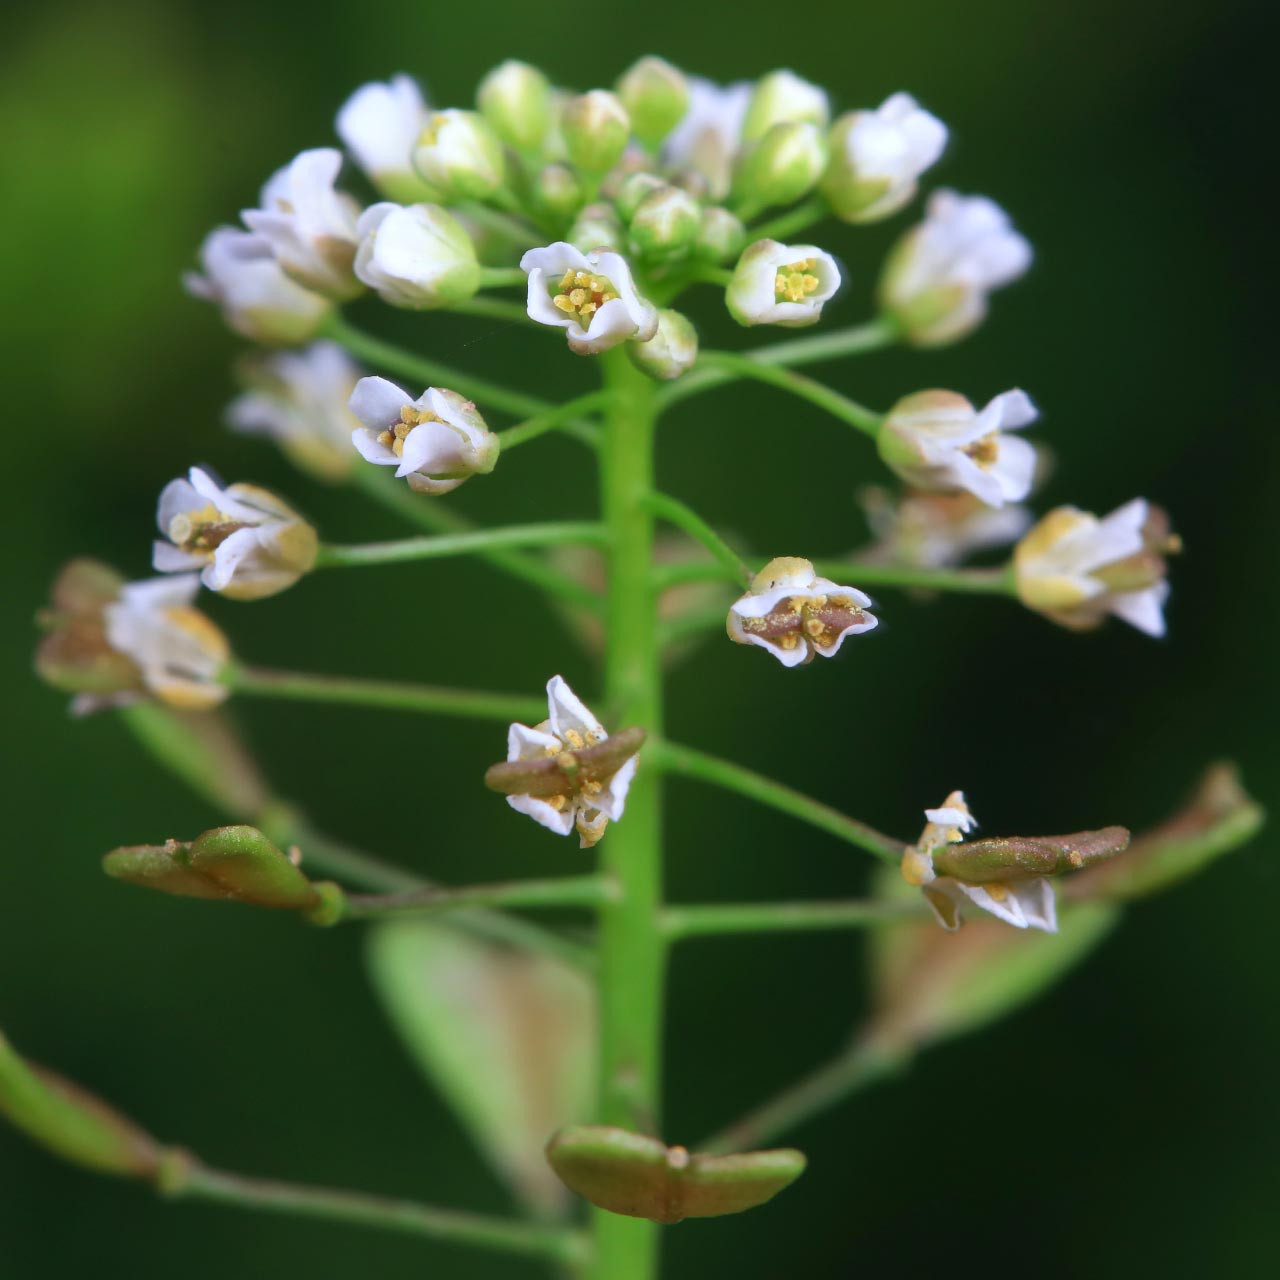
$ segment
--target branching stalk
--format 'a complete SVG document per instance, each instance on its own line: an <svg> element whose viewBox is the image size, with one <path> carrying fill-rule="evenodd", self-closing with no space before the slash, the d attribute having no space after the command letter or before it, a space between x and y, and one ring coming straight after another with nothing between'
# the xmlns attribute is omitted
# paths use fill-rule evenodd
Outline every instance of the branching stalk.
<svg viewBox="0 0 1280 1280"><path fill-rule="evenodd" d="M317 568L349 567L455 557L486 550L520 547L578 544L600 545L607 535L602 525L591 522L555 522L483 529L459 533L356 545L325 545L320 548L316 563Z"/></svg>
<svg viewBox="0 0 1280 1280"><path fill-rule="evenodd" d="M596 907L616 896L614 887L603 876L591 875L457 887L436 887L389 895L346 895L342 909L341 920L359 920L405 914L437 913L475 906L530 908Z"/></svg>
<svg viewBox="0 0 1280 1280"><path fill-rule="evenodd" d="M661 919L668 940L675 941L691 937L782 932L839 930L890 925L927 912L923 899L811 902L776 902L674 906L666 908Z"/></svg>
<svg viewBox="0 0 1280 1280"><path fill-rule="evenodd" d="M714 529L700 516L684 503L666 494L651 492L643 500L647 509L677 527L700 543L715 556L722 570L749 586L753 572Z"/></svg>

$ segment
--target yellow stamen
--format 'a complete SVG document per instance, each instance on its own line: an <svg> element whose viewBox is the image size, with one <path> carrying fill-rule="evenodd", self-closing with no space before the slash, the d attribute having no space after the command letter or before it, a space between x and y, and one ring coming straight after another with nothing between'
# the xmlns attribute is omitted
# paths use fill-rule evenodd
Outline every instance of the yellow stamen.
<svg viewBox="0 0 1280 1280"><path fill-rule="evenodd" d="M569 269L560 280L552 300L557 309L576 318L584 329L589 327L591 316L605 303L620 297L610 280L605 277L585 271Z"/></svg>
<svg viewBox="0 0 1280 1280"><path fill-rule="evenodd" d="M805 258L781 267L775 276L775 295L777 301L799 302L816 292L820 284L819 278L815 273L817 262L811 258Z"/></svg>

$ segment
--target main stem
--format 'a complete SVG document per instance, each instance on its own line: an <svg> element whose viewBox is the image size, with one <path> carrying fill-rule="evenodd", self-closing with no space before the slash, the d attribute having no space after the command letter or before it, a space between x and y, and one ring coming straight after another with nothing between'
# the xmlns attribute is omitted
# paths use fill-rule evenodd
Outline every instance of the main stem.
<svg viewBox="0 0 1280 1280"><path fill-rule="evenodd" d="M625 1128L655 1131L659 1124L665 943L660 929L662 854L660 772L647 765L642 751L639 769L629 793L624 821L611 825L602 842L601 870L618 884L618 899L603 906L600 915L600 1122ZM655 739L662 731L662 693L652 565L653 517L646 501L653 487L654 388L618 348L601 356L606 384L615 394L609 405L601 456L602 515L611 540L605 676L606 702L618 725L640 725ZM652 1280L658 1271L658 1230L651 1222L595 1210L592 1276L597 1280Z"/></svg>

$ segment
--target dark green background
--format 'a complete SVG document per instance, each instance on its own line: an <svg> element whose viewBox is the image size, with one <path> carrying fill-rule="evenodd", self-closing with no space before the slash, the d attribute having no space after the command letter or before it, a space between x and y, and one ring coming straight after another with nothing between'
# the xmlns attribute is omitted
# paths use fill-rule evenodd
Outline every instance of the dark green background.
<svg viewBox="0 0 1280 1280"><path fill-rule="evenodd" d="M887 829L909 836L924 806L961 784L991 832L1149 823L1171 807L1207 758L1236 755L1256 792L1274 792L1274 390L1261 359L1275 307L1260 278L1275 220L1257 190L1274 166L1262 119L1272 85L1259 4L908 0L881 6L488 4L126 3L9 8L0 94L6 430L4 888L0 901L0 1023L20 1048L111 1097L159 1133L233 1169L351 1185L503 1211L504 1199L384 1026L362 978L359 929L315 933L271 916L158 899L106 881L96 860L111 845L196 833L216 816L145 761L109 716L78 723L30 676L31 618L60 562L90 552L142 574L160 484L198 459L291 493L336 541L393 534L380 512L296 477L268 446L230 436L220 424L236 342L176 283L206 228L252 203L261 179L297 149L330 141L332 113L354 85L401 68L423 76L437 104L465 103L486 67L513 54L586 88L649 50L722 80L789 63L854 106L909 88L953 127L939 181L999 198L1037 247L1038 263L973 340L937 354L893 353L825 371L830 381L876 407L923 385L953 386L979 400L1016 383L1034 394L1060 465L1043 499L1105 511L1138 492L1171 508L1188 548L1174 572L1170 640L1156 644L1119 625L1080 638L1004 602L883 598L881 631L831 663L789 673L759 654L712 642L672 676L671 735L773 770ZM1271 1270L1276 1234L1275 864L1268 836L1197 882L1132 910L1122 930L1063 988L995 1030L934 1052L912 1073L794 1135L813 1160L804 1182L766 1211L670 1231L668 1276L908 1276L969 1261L999 1275L1253 1277ZM0 1130L0 1276L20 1280L118 1274L151 1278L533 1276L534 1268L357 1231L181 1206L67 1168ZM331 828L447 881L581 869L584 860L484 794L477 774L502 748L499 729L416 718L249 705L234 708L276 783ZM589 694L594 674L533 596L482 569L444 563L328 576L258 606L208 600L246 658L282 665L534 690L556 669ZM865 999L857 937L690 944L672 972L666 1136L690 1142L840 1043ZM797 404L756 391L697 399L664 429L662 483L770 553L839 549L862 536L851 491L878 472L865 443ZM675 898L855 893L867 869L858 853L754 806L674 787L668 877ZM545 332L428 317L403 326L431 354L559 397L588 386L593 370ZM558 440L531 448L457 496L458 507L495 522L589 514L592 482L579 451ZM877 260L904 221L824 238L850 265L833 324L863 318Z"/></svg>

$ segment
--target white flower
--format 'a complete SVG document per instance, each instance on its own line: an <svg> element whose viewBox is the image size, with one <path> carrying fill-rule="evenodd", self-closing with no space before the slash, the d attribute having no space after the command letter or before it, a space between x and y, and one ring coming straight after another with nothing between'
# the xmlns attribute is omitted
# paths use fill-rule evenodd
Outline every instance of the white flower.
<svg viewBox="0 0 1280 1280"><path fill-rule="evenodd" d="M191 604L200 587L198 577L192 574L125 584L117 601L107 604L103 611L106 638L112 647L135 663L144 687L160 700L182 709L207 709L223 701L231 690L217 679L231 654L224 634ZM92 706L78 699L76 711L90 710Z"/></svg>
<svg viewBox="0 0 1280 1280"><path fill-rule="evenodd" d="M351 268L357 243L356 228L359 206L350 196L336 191L334 185L342 164L342 154L334 148L320 148L304 151L272 176L261 191L261 208L241 212L246 226L268 239L283 270L304 286L339 300L350 299L361 291Z"/></svg>
<svg viewBox="0 0 1280 1280"><path fill-rule="evenodd" d="M897 501L883 488L867 487L858 496L869 524L879 541L858 557L869 563L903 564L931 568L960 564L971 552L1004 546L1017 540L1031 526L1031 512L1023 505L1007 505L998 509L988 507L967 491L953 494L909 493Z"/></svg>
<svg viewBox="0 0 1280 1280"><path fill-rule="evenodd" d="M846 636L860 634L874 628L879 620L867 611L872 601L861 591L817 576L811 561L796 557L780 557L771 561L755 576L748 593L732 604L727 619L727 633L735 643L761 646L788 668L810 662L815 656L834 657Z"/></svg>
<svg viewBox="0 0 1280 1280"><path fill-rule="evenodd" d="M799 122L825 126L829 118L829 101L825 91L787 69L773 71L761 78L754 87L742 125L742 136L747 142L761 139L774 125Z"/></svg>
<svg viewBox="0 0 1280 1280"><path fill-rule="evenodd" d="M506 178L505 158L502 143L492 126L480 113L455 109L433 113L420 132L412 152L412 166L432 188L461 199L485 200L504 185Z"/></svg>
<svg viewBox="0 0 1280 1280"><path fill-rule="evenodd" d="M936 162L946 146L948 131L944 124L917 104L911 95L898 92L874 110L850 112L833 125L831 161L822 187L837 216L852 222L868 222L885 218L904 206L915 195L918 177Z"/></svg>
<svg viewBox="0 0 1280 1280"><path fill-rule="evenodd" d="M340 479L351 471L351 432L360 425L347 404L362 372L338 344L321 340L296 353L279 353L248 367L249 388L229 405L226 418L234 429L248 433L265 435L277 441L286 454L301 468L326 480Z"/></svg>
<svg viewBox="0 0 1280 1280"><path fill-rule="evenodd" d="M949 491L966 489L992 508L1024 499L1031 490L1036 464L1035 448L1022 439L1004 434L1033 422L1038 413L1025 393L1015 389L997 396L979 412L965 397L946 391L924 391L903 398L888 412L877 438L881 457L898 475L918 489Z"/></svg>
<svg viewBox="0 0 1280 1280"><path fill-rule="evenodd" d="M1165 556L1180 550L1180 540L1171 533L1166 513L1136 498L1102 519L1067 505L1050 512L1019 542L1014 555L1017 591L1023 603L1065 626L1081 630L1097 626L1107 614L1114 614L1154 638L1164 635L1163 605L1168 593Z"/></svg>
<svg viewBox="0 0 1280 1280"><path fill-rule="evenodd" d="M896 318L910 340L919 345L935 345L953 341L975 328L986 315L988 293L1018 278L1029 266L1033 255L1028 241L1013 229L1006 212L986 197L966 197L941 189L930 198L925 221L909 231L891 252L880 285L882 305Z"/></svg>
<svg viewBox="0 0 1280 1280"><path fill-rule="evenodd" d="M450 390L429 387L416 400L397 385L381 377L361 378L350 399L350 409L363 425L352 432L351 441L364 459L378 465L396 467L396 477L406 478L414 491L436 496L452 491L473 474L490 472L497 461L499 444L472 402Z"/></svg>
<svg viewBox="0 0 1280 1280"><path fill-rule="evenodd" d="M689 80L689 105L681 120L667 138L662 153L664 166L671 171L687 170L699 175L706 181L707 193L714 200L721 200L729 193L734 162L740 149L743 122L752 93L752 85L742 82L721 87L705 79L693 78Z"/></svg>
<svg viewBox="0 0 1280 1280"><path fill-rule="evenodd" d="M551 796L507 795L507 802L512 808L558 834L569 835L576 825L582 848L592 847L602 836L608 821L622 819L626 797L637 766L637 757L633 754L608 777L586 781L574 790ZM509 728L507 762L540 761L590 749L607 740L609 735L559 674L547 683L549 718L532 728L514 722Z"/></svg>
<svg viewBox="0 0 1280 1280"><path fill-rule="evenodd" d="M384 301L400 307L425 308L452 306L474 295L480 284L480 269L474 245L466 229L445 209L435 204L416 204L405 208L393 203L378 203L365 210L356 224L359 243L353 267L358 278L377 291Z"/></svg>
<svg viewBox="0 0 1280 1280"><path fill-rule="evenodd" d="M157 524L166 540L154 542L153 566L160 573L182 573L199 568L204 586L235 599L251 600L277 593L292 585L314 565L319 544L314 528L272 493L252 485L234 484L223 490L206 471L193 466L187 479L174 479L163 489L158 505Z"/></svg>
<svg viewBox="0 0 1280 1280"><path fill-rule="evenodd" d="M358 88L341 107L336 120L337 133L360 167L378 188L391 199L406 203L432 198L432 190L413 170L410 157L415 144L430 116L420 88L409 75L396 74L387 83L371 82Z"/></svg>
<svg viewBox="0 0 1280 1280"><path fill-rule="evenodd" d="M283 273L267 238L231 227L219 227L205 238L200 251L203 273L189 272L184 277L184 287L194 296L217 303L230 327L247 337L268 344L293 345L310 339L331 311L331 301L307 290Z"/></svg>
<svg viewBox="0 0 1280 1280"><path fill-rule="evenodd" d="M602 248L586 253L561 240L545 247L528 250L519 263L528 276L528 315L537 322L565 329L570 347L578 354L595 354L633 338L644 343L654 336L658 325L658 310L637 293L627 261L618 253Z"/></svg>
<svg viewBox="0 0 1280 1280"><path fill-rule="evenodd" d="M904 880L920 888L939 922L947 930L957 929L961 923L960 909L967 901L1017 928L1034 928L1049 932L1057 932L1055 896L1049 878L1042 876L1015 878L998 882L970 883L951 876L939 876L934 869L934 852L942 845L961 843L976 824L961 791L949 794L940 809L925 809L927 824L917 845L904 853L901 868Z"/></svg>
<svg viewBox="0 0 1280 1280"><path fill-rule="evenodd" d="M824 303L834 296L841 283L839 268L830 255L813 245L786 245L765 238L750 245L740 257L726 292L726 303L731 314L741 325L772 324L787 327L799 327L815 323L820 317Z"/></svg>

